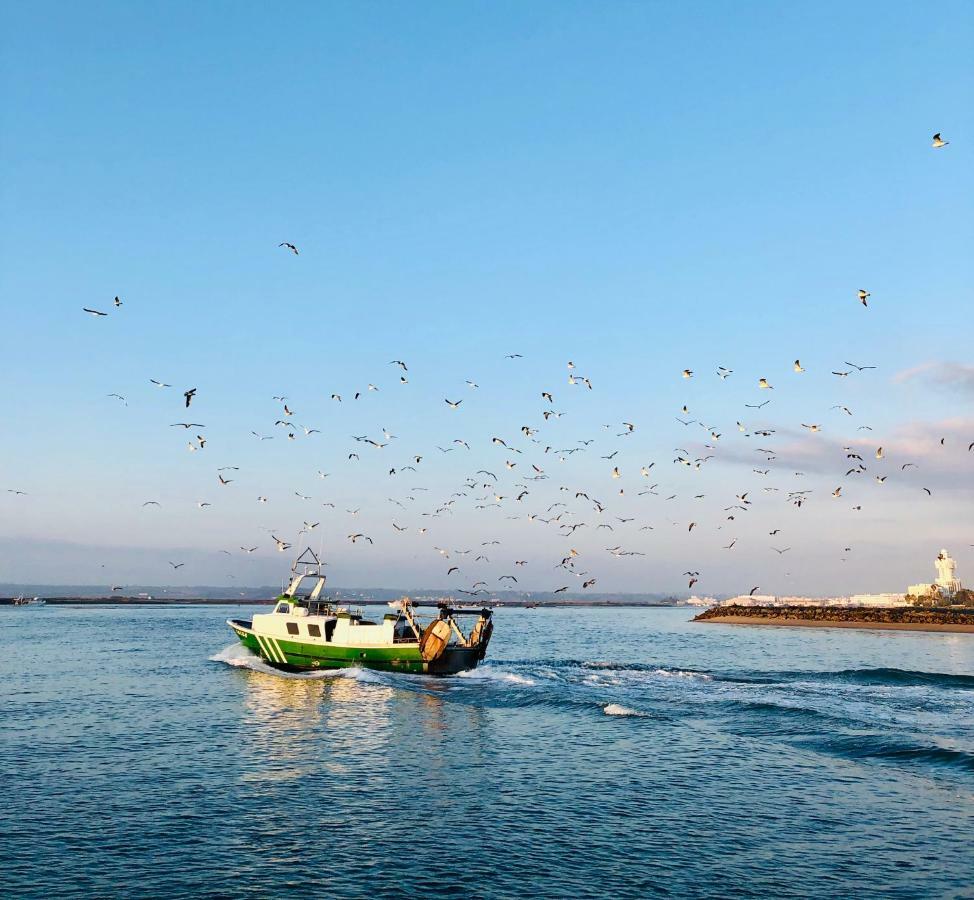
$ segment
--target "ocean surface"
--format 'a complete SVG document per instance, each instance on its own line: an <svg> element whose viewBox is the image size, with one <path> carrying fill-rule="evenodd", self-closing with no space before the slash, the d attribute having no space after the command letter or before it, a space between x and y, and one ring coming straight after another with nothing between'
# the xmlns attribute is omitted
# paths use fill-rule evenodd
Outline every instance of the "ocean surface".
<svg viewBox="0 0 974 900"><path fill-rule="evenodd" d="M255 607L0 608L4 653L0 659L0 856L4 897L716 897L974 897L974 635L692 624L689 610L499 610L487 664L467 676L439 679L354 670L301 676L276 674L237 646L223 621Z"/></svg>

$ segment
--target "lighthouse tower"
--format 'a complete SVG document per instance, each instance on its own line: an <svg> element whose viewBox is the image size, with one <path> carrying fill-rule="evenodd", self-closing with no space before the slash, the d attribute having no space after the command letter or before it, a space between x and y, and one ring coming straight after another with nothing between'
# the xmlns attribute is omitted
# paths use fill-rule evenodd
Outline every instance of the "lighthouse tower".
<svg viewBox="0 0 974 900"><path fill-rule="evenodd" d="M938 594L943 597L951 597L963 588L956 574L956 561L951 557L946 549L941 549L935 561L937 576L936 581L932 583L911 585L907 588L907 593L917 597L921 597Z"/></svg>
<svg viewBox="0 0 974 900"><path fill-rule="evenodd" d="M942 594L952 595L961 589L961 583L956 577L956 561L948 553L947 549L941 549L935 562L937 573L936 585Z"/></svg>

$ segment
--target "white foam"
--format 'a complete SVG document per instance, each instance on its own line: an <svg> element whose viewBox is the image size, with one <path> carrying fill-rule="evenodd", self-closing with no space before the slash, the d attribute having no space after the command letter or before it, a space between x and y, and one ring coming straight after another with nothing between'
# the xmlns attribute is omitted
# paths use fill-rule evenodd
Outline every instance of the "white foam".
<svg viewBox="0 0 974 900"><path fill-rule="evenodd" d="M498 681L525 686L535 686L536 682L528 677L517 673L505 671L488 667L460 672L458 677L480 680Z"/></svg>
<svg viewBox="0 0 974 900"><path fill-rule="evenodd" d="M644 717L645 714L633 709L614 703L610 703L603 708L603 712L607 715L613 716Z"/></svg>
<svg viewBox="0 0 974 900"><path fill-rule="evenodd" d="M671 677L692 678L704 681L711 681L713 677L708 674L697 672L690 670L670 670L662 668L654 669L652 674L664 677Z"/></svg>
<svg viewBox="0 0 974 900"><path fill-rule="evenodd" d="M237 643L229 646L210 657L210 661L221 662L234 667L243 667L259 673L287 679L314 680L342 677L365 683L382 683L382 677L377 673L366 669L354 667L298 672L286 672L269 665L257 655L241 644Z"/></svg>

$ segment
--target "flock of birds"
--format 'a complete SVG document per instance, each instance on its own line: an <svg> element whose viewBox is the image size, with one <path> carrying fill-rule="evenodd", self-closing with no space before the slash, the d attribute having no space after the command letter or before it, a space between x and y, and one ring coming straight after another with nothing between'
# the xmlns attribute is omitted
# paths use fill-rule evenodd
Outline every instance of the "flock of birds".
<svg viewBox="0 0 974 900"><path fill-rule="evenodd" d="M640 429L637 421L601 423L601 430L567 439L561 419L574 413L572 392L598 393L592 379L568 360L564 374L565 395L548 384L536 387L536 407L527 422L500 434L471 435L465 415L480 385L474 380L465 380L465 397L452 392L442 398L444 415L457 416L459 435L446 444L406 450L390 430L380 426L370 433L351 435L343 454L350 479L364 454L383 454L385 478L396 481L382 532L346 526L359 521L360 508L340 510L302 490L292 490L299 503L324 512L302 517L302 527L282 535L266 527L266 537L220 553L252 555L265 545L282 553L310 540L326 516L332 529L340 517L348 545L381 553L388 543L413 534L429 552L440 557L455 594L474 597L528 586L560 595L576 586L585 592L598 585L600 563L591 550L580 550L578 538L584 534L605 535L597 554L612 559L644 556L645 534L667 525L691 533L703 530L725 532L720 549L732 553L747 530L746 520L759 502L782 502L800 510L825 492L804 486L805 472L793 469L775 443L777 435L790 440L799 427L811 437L827 430L822 421L775 423L764 410L780 390L781 373L768 373L754 379L755 403L745 403L738 416L727 416L727 404L715 418L684 403L672 415L688 436L668 460L643 460L629 467L617 457ZM668 517L665 504L682 496L664 467L696 473L723 459L741 466L741 452L750 453L753 485L727 494L719 508L685 522ZM866 478L881 487L895 474L928 498L933 490L919 481L919 463L896 456L890 469L886 447L870 439L871 426L863 422L835 460L836 483L827 502L844 500L844 489ZM546 571L522 580L530 561L502 551L497 516L547 531L559 547ZM205 408L206 388L180 387L149 377L152 387L175 394L173 405L186 414L168 427L193 433L188 452L205 451L209 443L198 409ZM257 441L309 439L323 430L297 421L297 404L282 393L270 399L280 407L271 427L249 431ZM335 411L384 390L408 390L411 372L406 360L389 360L393 380L383 375L353 393L325 392ZM462 508L483 517L483 541L472 547L451 547L452 520ZM225 465L214 469L214 489L237 491L247 477L238 465ZM834 379L868 378L876 365L845 361L829 370ZM429 476L438 474L435 458L463 459L456 481L431 485ZM586 463L585 477L604 472L597 484L582 483L569 463L594 456L596 463ZM724 450L730 434L755 444L726 459ZM731 367L716 365L710 375L721 383L742 378ZM697 567L682 571L690 590L705 577ZM828 412L850 419L857 417L845 403L835 403ZM688 367L673 375L686 381L707 377ZM797 357L790 367L792 378L806 375L806 368ZM868 309L870 291L859 288L853 296ZM518 366L524 355L510 352L502 362ZM82 311L100 320L110 313L85 306ZM299 247L285 240L279 248L298 257ZM707 494L692 489L682 497L700 502ZM931 145L938 150L948 145L937 133ZM781 558L793 548L768 545ZM106 396L127 405L126 396L114 391ZM270 501L269 494L259 493L254 501L262 506ZM157 499L141 503L146 510L162 506ZM124 302L115 295L112 308L120 312ZM209 500L197 501L199 511L213 506ZM323 481L333 476L319 468L316 477ZM169 561L174 573L186 562ZM774 527L767 536L774 539L783 529ZM850 509L861 512L861 498Z"/></svg>

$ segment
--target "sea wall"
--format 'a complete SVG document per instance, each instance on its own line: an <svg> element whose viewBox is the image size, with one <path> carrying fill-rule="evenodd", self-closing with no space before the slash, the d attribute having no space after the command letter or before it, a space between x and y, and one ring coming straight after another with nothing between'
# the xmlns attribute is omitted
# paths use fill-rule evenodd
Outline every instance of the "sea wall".
<svg viewBox="0 0 974 900"><path fill-rule="evenodd" d="M710 608L695 617L694 621L720 620L724 619L762 621L800 620L809 622L862 623L942 626L947 625L974 626L974 609L957 610L937 608L899 607L889 608L859 607L781 606L756 606L728 605Z"/></svg>

